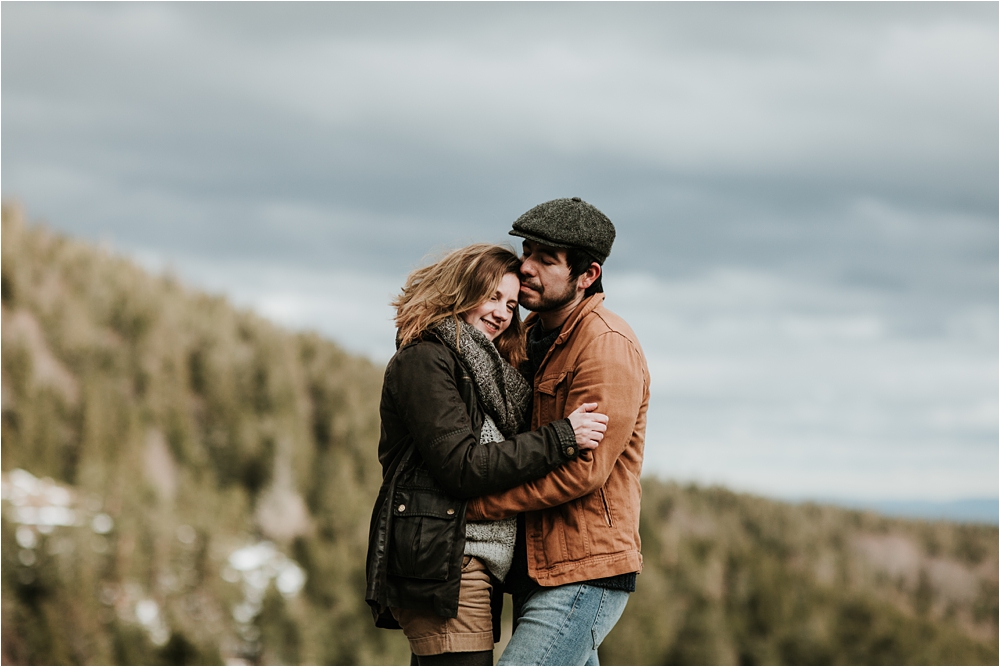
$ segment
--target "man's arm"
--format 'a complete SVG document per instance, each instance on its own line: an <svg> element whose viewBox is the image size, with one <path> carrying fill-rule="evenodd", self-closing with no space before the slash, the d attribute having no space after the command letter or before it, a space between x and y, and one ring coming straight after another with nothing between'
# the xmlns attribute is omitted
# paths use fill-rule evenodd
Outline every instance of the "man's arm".
<svg viewBox="0 0 1000 667"><path fill-rule="evenodd" d="M565 407L567 414L585 402L598 403L597 411L609 415L608 427L603 440L595 450L584 452L575 460L541 478L499 493L475 498L469 501L467 515L469 520L495 520L515 515L520 512L537 510L562 504L593 492L605 484L617 460L631 439L645 391L645 378L641 354L625 336L613 331L601 335L589 344L579 357Z"/></svg>

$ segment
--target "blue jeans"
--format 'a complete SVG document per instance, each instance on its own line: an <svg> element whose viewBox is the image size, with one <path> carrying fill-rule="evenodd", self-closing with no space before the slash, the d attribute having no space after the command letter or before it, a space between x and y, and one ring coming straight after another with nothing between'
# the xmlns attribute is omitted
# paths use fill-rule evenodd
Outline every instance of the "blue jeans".
<svg viewBox="0 0 1000 667"><path fill-rule="evenodd" d="M630 594L624 591L604 589L586 584L569 584L551 588L536 587L522 596L514 595L514 631L511 639L499 660L497 665L599 665L597 649L621 616Z"/></svg>

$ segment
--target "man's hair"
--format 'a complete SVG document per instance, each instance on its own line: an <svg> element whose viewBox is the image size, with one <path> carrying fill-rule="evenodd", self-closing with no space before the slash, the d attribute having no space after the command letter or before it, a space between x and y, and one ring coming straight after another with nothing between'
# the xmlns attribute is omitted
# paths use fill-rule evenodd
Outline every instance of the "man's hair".
<svg viewBox="0 0 1000 667"><path fill-rule="evenodd" d="M588 252L580 248L568 248L566 251L566 261L570 271L570 280L575 280L587 270L593 262L598 262ZM594 294L603 292L602 280L603 276L603 265L601 274L593 284L585 290L584 296L588 297Z"/></svg>
<svg viewBox="0 0 1000 667"><path fill-rule="evenodd" d="M455 318L457 334L461 329L460 318L486 301L497 289L502 278L508 273L519 277L520 260L510 247L488 244L475 244L451 252L432 265L415 270L408 276L401 293L390 303L397 309L395 319L400 347L420 338L423 333L449 317ZM500 353L515 369L526 357L523 328L518 311L515 307L509 326L493 341Z"/></svg>

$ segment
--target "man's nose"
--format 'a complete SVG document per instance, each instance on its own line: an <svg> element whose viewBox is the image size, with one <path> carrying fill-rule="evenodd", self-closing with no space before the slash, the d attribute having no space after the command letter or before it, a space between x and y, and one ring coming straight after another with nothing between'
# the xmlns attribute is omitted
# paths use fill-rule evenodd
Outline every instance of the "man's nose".
<svg viewBox="0 0 1000 667"><path fill-rule="evenodd" d="M534 276L534 268L531 263L527 258L521 261L520 272L522 276Z"/></svg>

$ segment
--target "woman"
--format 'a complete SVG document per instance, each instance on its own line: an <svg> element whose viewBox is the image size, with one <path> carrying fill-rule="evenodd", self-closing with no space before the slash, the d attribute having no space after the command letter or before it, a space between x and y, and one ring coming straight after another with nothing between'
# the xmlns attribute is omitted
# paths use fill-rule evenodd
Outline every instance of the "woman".
<svg viewBox="0 0 1000 667"><path fill-rule="evenodd" d="M608 418L593 411L597 404L585 404L567 418L524 434L532 397L530 384L514 369L525 359L524 336L517 309L519 259L508 248L480 243L453 252L436 263L412 273L396 301L397 352L387 365L380 408L382 423L379 453L384 479L372 515L368 553L366 598L380 627L402 628L409 641L415 664L492 665L492 647L498 636L501 595L493 583L504 578L512 560L517 520L465 523L466 499L499 491L539 477L599 445Z"/></svg>

